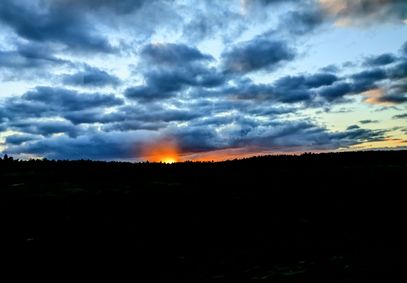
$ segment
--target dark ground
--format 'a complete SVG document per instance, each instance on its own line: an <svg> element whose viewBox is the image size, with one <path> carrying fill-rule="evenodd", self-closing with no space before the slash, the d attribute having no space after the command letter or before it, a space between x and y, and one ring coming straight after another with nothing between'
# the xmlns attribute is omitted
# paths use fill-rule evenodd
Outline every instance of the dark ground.
<svg viewBox="0 0 407 283"><path fill-rule="evenodd" d="M142 164L93 162L87 161L36 161L22 162L0 159L0 255L5 264L0 264L0 269L16 268L20 273L31 272L46 274L57 270L60 276L71 275L80 270L103 276L129 275L136 279L172 279L195 282L207 279L230 279L237 281L264 279L273 282L356 282L367 281L396 282L391 279L406 272L405 255L402 251L406 241L405 197L407 170L407 151L392 151L265 157L218 163Z"/></svg>

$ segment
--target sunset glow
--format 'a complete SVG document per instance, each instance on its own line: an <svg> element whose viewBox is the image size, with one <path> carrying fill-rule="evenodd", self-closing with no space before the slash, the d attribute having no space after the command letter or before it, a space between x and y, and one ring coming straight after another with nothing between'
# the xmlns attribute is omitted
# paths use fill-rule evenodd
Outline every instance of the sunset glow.
<svg viewBox="0 0 407 283"><path fill-rule="evenodd" d="M177 143L171 139L164 139L162 140L156 141L152 143L145 144L142 149L142 155L146 161L147 160L151 162L160 162L170 164L175 163L180 161L179 150Z"/></svg>

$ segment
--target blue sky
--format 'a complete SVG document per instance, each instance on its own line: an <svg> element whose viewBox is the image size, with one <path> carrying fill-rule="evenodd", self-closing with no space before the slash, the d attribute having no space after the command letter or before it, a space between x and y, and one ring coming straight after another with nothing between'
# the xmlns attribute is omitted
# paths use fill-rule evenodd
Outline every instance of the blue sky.
<svg viewBox="0 0 407 283"><path fill-rule="evenodd" d="M183 0L3 0L0 6L0 151L21 158L124 160L134 161L152 159L146 148L167 148L178 155L176 160L216 160L261 154L356 150L365 149L406 149L407 143L407 2L403 0L306 0L302 1L262 0L193 1Z"/></svg>

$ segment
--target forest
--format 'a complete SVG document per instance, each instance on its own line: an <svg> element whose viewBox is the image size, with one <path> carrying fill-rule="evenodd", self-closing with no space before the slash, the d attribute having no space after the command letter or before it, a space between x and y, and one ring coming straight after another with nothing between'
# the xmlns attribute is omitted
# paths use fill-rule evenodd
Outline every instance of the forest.
<svg viewBox="0 0 407 283"><path fill-rule="evenodd" d="M357 152L264 156L220 162L142 163L107 162L84 160L73 161L37 160L20 161L7 156L0 159L0 240L1 256L10 268L33 268L37 273L61 270L70 273L80 270L102 274L129 275L134 279L169 279L192 282L204 280L230 279L236 282L260 279L276 282L355 282L379 280L386 282L403 271L405 256L401 251L405 244L405 198L407 163L407 151L368 151Z"/></svg>

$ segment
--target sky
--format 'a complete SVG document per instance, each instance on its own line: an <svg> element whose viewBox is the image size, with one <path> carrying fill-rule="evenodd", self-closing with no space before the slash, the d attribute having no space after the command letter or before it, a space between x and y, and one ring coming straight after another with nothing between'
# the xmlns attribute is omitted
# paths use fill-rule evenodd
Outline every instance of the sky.
<svg viewBox="0 0 407 283"><path fill-rule="evenodd" d="M23 159L33 158L144 161L220 160L266 154L382 149L407 149L407 1L403 0L194 0L2 0L0 4L0 153Z"/></svg>

